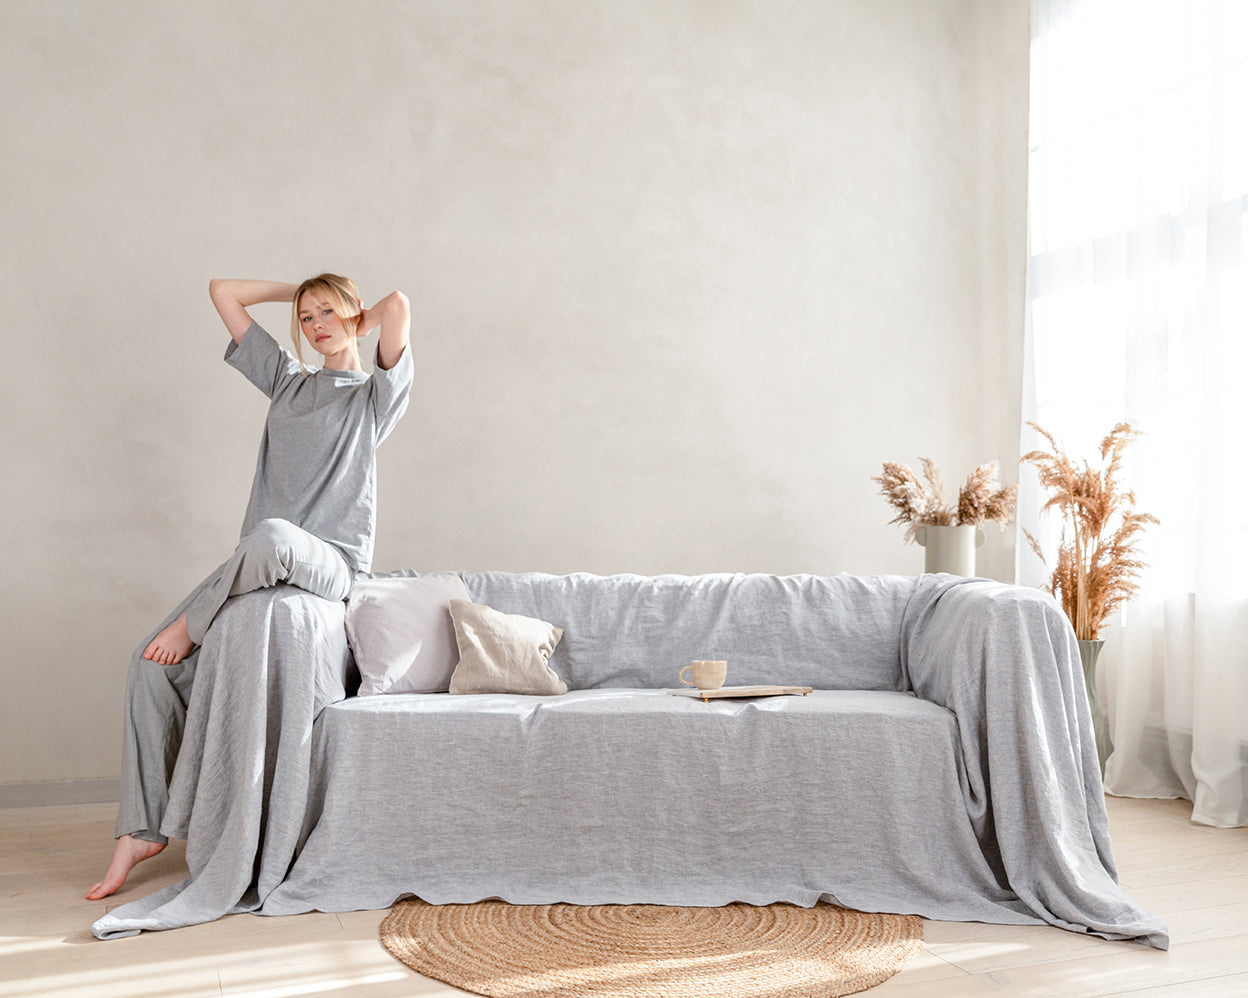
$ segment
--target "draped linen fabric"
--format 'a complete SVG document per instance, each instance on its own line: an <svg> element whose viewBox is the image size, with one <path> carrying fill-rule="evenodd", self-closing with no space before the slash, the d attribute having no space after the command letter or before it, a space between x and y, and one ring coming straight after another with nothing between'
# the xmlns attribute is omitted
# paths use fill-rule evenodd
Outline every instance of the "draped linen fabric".
<svg viewBox="0 0 1248 998"><path fill-rule="evenodd" d="M941 919L1049 925L1167 948L1168 928L1118 887L1091 725L1073 635L1052 599L1027 588L942 575L912 577L515 575L495 572L461 576L476 602L558 622L566 634L549 661L578 689L563 696L411 694L353 697L342 605L283 585L232 598L212 626L201 652L163 831L187 839L188 879L112 909L91 927L99 939L188 925L243 911L272 915L381 908L410 893L436 904L499 898L516 903L719 905L820 902ZM701 702L663 692L693 648L732 649L730 668L748 684L783 681L817 688L808 696Z"/></svg>
<svg viewBox="0 0 1248 998"><path fill-rule="evenodd" d="M1222 827L1248 823L1248 550L1248 464L1244 460L1248 394L1248 4L1232 0L1033 0L1027 338L1023 416L1055 434L1069 455L1096 461L1100 439L1118 422L1128 420L1144 434L1129 446L1123 479L1142 509L1162 521L1148 530L1140 553L1148 564L1138 594L1104 629L1098 679L1114 745L1104 773L1106 788L1115 795L1190 798L1193 820ZM1018 519L1055 552L1057 525L1038 519L1041 496L1033 471L1023 469ZM1019 581L1038 585L1048 572L1028 549L1019 559ZM1023 452L1046 444L1025 427Z"/></svg>

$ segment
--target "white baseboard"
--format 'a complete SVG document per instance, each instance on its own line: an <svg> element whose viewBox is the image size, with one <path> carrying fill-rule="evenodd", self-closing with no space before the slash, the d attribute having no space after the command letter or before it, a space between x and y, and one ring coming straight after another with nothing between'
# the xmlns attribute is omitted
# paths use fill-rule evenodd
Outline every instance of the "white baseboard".
<svg viewBox="0 0 1248 998"><path fill-rule="evenodd" d="M119 778L105 779L33 782L0 784L0 809L24 807L115 802L119 800Z"/></svg>

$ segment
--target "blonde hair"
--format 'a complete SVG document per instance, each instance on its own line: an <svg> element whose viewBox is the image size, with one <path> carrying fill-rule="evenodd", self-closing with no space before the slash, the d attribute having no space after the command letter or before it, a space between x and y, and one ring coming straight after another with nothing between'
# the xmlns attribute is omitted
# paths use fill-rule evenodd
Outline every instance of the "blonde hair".
<svg viewBox="0 0 1248 998"><path fill-rule="evenodd" d="M360 298L358 289L353 279L329 273L324 273L303 281L298 287L293 297L291 335L297 358L303 365L302 348L303 337L299 315L300 301L306 291L324 294L349 333L354 334L360 313Z"/></svg>

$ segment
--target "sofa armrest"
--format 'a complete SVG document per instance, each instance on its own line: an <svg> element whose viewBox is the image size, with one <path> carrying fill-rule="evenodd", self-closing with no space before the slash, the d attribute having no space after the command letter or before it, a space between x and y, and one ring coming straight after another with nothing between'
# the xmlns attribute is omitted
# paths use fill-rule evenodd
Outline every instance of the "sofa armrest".
<svg viewBox="0 0 1248 998"><path fill-rule="evenodd" d="M1078 648L1073 631L1055 599L1040 590L986 580L925 574L908 603L902 621L901 650L903 671L913 692L957 712L969 707L973 717L979 715L987 697L1007 689L1013 691L1022 683L1058 696L1046 702L1046 708L1086 704L1079 663Z"/></svg>
<svg viewBox="0 0 1248 998"><path fill-rule="evenodd" d="M901 641L902 671L915 695L946 707L957 715L971 798L978 810L985 809L992 793L987 781L1039 756L1058 769L1055 776L1100 798L1099 767L1074 633L1055 601L1042 591L985 580L929 575L923 577L903 616Z"/></svg>
<svg viewBox="0 0 1248 998"><path fill-rule="evenodd" d="M1165 947L1165 925L1118 892L1096 747L1075 634L1055 600L1038 590L989 581L924 575L903 616L901 643L903 672L915 693L955 712L965 768L963 779L967 810L986 857L1001 878L1034 909L1056 913L1085 911L1084 924L1096 924L1098 910L1106 925L1130 923L1133 909L1140 936ZM1112 885L1098 892L1091 887L1097 880Z"/></svg>

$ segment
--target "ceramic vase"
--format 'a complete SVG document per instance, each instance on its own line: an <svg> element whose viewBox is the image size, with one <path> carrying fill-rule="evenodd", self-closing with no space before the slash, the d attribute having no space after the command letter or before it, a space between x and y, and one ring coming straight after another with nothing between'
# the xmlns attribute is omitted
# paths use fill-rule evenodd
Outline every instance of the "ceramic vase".
<svg viewBox="0 0 1248 998"><path fill-rule="evenodd" d="M985 535L982 529L974 525L944 526L926 526L916 527L915 538L919 544L925 548L925 573L942 573L970 577L975 576L975 549L984 542Z"/></svg>
<svg viewBox="0 0 1248 998"><path fill-rule="evenodd" d="M1098 758L1103 778L1106 761L1110 750L1110 746L1106 719L1102 712L1096 686L1096 664L1104 644L1104 640L1078 640L1078 644L1085 681L1085 686L1092 719Z"/></svg>

